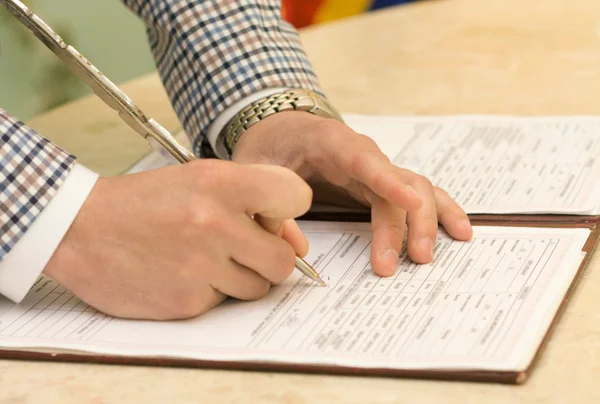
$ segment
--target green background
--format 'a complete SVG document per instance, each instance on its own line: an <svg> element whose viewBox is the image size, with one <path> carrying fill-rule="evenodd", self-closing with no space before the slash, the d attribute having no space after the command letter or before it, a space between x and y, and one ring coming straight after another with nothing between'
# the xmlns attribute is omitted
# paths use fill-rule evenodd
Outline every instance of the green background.
<svg viewBox="0 0 600 404"><path fill-rule="evenodd" d="M142 21L117 0L24 0L26 5L63 37L64 41L76 48L110 79L118 84L156 69L146 39L145 28ZM27 120L42 112L89 93L88 87L65 68L60 60L0 5L0 108L4 109L22 120Z"/></svg>

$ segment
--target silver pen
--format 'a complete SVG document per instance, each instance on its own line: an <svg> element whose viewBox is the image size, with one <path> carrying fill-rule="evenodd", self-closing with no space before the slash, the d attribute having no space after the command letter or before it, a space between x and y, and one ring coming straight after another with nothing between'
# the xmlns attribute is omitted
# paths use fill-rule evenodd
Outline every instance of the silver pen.
<svg viewBox="0 0 600 404"><path fill-rule="evenodd" d="M69 67L71 71L85 82L103 102L116 111L119 115L130 127L147 140L153 149L169 160L183 164L196 159L195 155L180 144L168 131L152 118L147 118L143 112L132 102L130 98L88 61L84 56L71 46L66 44L50 27L19 0L0 0L0 4L4 6L44 44ZM327 286L316 270L300 257L296 257L295 267L307 277L323 286Z"/></svg>

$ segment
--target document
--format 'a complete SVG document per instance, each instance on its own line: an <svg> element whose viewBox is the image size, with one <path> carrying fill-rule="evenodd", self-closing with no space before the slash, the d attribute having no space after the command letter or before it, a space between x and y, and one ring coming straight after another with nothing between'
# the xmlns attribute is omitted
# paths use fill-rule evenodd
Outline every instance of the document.
<svg viewBox="0 0 600 404"><path fill-rule="evenodd" d="M446 191L469 213L538 213L595 214L600 206L600 188L596 185L600 174L600 118L586 117L552 117L526 118L491 116L413 117L384 117L352 115L346 117L348 125L357 131L373 138L385 154L397 165L421 174Z"/></svg>
<svg viewBox="0 0 600 404"><path fill-rule="evenodd" d="M535 117L467 116L419 117L377 116L347 114L343 118L351 128L374 139L383 152L397 165L423 175L445 190L470 214L567 214L590 215L600 213L600 187L596 185L600 174L600 117ZM151 153L130 169L135 173L169 164L156 153ZM317 204L312 208L313 212L333 212L356 211L356 209ZM179 133L176 138L187 144L184 133Z"/></svg>
<svg viewBox="0 0 600 404"><path fill-rule="evenodd" d="M250 302L229 300L203 316L183 321L158 322L115 319L96 311L48 278L41 277L23 302L18 305L0 299L0 350L42 350L54 352L73 352L138 357L195 359L205 361L279 363L387 369L522 370L531 362L584 258L582 248L590 233L589 229L543 228L475 227L473 240L466 242L454 241L442 232L437 239L434 263L419 266L402 254L395 276L383 278L374 275L369 262L371 235L369 223L300 222L310 244L310 253L305 259L316 268L329 287L319 287L296 271L283 283L274 287L265 298Z"/></svg>

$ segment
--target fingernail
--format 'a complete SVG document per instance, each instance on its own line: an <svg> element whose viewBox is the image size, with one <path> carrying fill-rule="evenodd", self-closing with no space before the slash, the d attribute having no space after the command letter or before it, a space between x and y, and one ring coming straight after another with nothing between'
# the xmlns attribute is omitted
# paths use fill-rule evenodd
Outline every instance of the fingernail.
<svg viewBox="0 0 600 404"><path fill-rule="evenodd" d="M397 267L398 260L399 258L398 254L395 250L391 249L386 251L386 252L382 254L382 262L387 266L394 269Z"/></svg>
<svg viewBox="0 0 600 404"><path fill-rule="evenodd" d="M426 237L421 239L418 243L419 248L431 258L433 257L433 242L431 238L430 237Z"/></svg>

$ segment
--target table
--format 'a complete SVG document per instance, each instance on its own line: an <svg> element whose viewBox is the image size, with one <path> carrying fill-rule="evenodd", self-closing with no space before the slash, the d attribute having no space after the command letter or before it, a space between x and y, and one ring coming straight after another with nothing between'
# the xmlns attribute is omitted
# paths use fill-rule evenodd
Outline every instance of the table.
<svg viewBox="0 0 600 404"><path fill-rule="evenodd" d="M600 114L600 2L596 0L447 0L422 2L311 28L302 32L302 39L328 96L341 111L378 114L439 114L484 113L537 115L544 114ZM593 258L529 381L523 386L292 374L29 362L0 361L0 402L83 403L133 402L272 403L340 402L351 403L390 403L403 402L438 403L585 403L600 402L600 389L596 388L600 372L600 259L597 253ZM29 123L41 133L79 156L79 161L104 175L117 175L150 150L109 109L93 98L85 98L36 118ZM179 125L157 76L153 74L125 84L124 88L140 107L170 130L177 132Z"/></svg>

